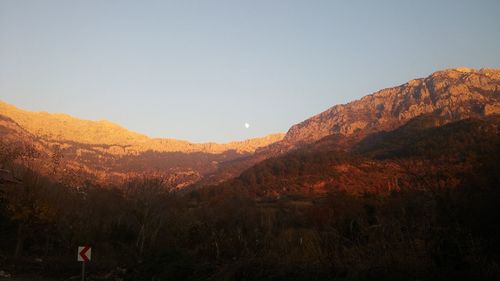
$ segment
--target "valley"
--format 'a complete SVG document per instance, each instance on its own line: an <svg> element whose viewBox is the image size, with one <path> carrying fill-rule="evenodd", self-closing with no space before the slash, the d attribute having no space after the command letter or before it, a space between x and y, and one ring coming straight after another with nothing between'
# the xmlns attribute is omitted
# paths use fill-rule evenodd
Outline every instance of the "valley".
<svg viewBox="0 0 500 281"><path fill-rule="evenodd" d="M77 245L90 244L95 250L95 257L88 269L92 280L414 280L468 279L493 280L498 277L499 227L494 216L499 212L500 98L500 70L459 68L440 71L395 87L382 90L347 104L337 105L290 128L286 134L273 134L260 138L221 144L214 143L198 144L172 139L153 139L106 121L80 120L67 115L24 111L4 102L0 103L0 238L0 268L16 276L31 275L63 281L78 272L78 264L71 262Z"/></svg>

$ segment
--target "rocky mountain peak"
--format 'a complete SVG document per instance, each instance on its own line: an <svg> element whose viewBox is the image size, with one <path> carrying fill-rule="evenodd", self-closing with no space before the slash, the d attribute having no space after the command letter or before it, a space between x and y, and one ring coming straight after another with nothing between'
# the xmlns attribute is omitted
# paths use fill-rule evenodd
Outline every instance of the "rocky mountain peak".
<svg viewBox="0 0 500 281"><path fill-rule="evenodd" d="M347 104L337 105L290 128L284 139L288 143L294 144L309 143L316 141L326 136L336 134L348 136L357 133L365 134L378 131L395 129L415 117L426 114L444 117L448 121L453 121L471 117L477 117L495 114L500 114L500 69L473 69L461 67L436 72L425 78L415 79L396 87L384 89Z"/></svg>

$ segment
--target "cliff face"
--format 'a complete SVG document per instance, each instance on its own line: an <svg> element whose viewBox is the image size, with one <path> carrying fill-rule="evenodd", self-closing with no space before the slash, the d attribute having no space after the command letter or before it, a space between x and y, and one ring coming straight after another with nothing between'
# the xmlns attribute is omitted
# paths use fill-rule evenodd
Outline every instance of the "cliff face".
<svg viewBox="0 0 500 281"><path fill-rule="evenodd" d="M382 90L347 104L337 105L311 118L291 127L284 139L285 142L296 145L314 142L324 137L335 134L349 136L357 133L366 134L386 130L392 130L402 125L412 118L425 114L443 117L445 121L449 122L471 117L479 117L500 113L500 69L485 69L477 70L465 68L458 68L436 72L426 78L412 80L400 86Z"/></svg>

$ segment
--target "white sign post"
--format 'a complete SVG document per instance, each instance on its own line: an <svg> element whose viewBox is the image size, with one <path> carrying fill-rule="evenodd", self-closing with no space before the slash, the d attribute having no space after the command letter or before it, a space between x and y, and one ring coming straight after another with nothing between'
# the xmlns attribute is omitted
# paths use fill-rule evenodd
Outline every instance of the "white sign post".
<svg viewBox="0 0 500 281"><path fill-rule="evenodd" d="M80 280L84 281L85 279L85 263L89 262L91 259L91 247L89 246L79 246L78 249L77 261L83 262L82 263L82 279Z"/></svg>

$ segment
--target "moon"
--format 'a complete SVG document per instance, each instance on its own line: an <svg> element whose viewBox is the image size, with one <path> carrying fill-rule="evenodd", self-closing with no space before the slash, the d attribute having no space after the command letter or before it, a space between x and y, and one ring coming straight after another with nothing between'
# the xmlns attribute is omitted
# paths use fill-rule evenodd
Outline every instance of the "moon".
<svg viewBox="0 0 500 281"><path fill-rule="evenodd" d="M247 130L250 126L250 124L249 123L245 123L244 125Z"/></svg>

